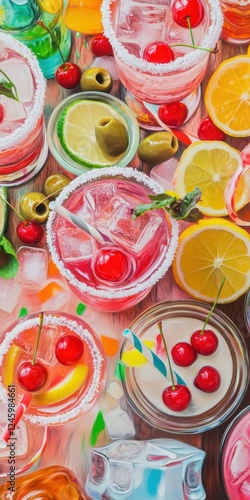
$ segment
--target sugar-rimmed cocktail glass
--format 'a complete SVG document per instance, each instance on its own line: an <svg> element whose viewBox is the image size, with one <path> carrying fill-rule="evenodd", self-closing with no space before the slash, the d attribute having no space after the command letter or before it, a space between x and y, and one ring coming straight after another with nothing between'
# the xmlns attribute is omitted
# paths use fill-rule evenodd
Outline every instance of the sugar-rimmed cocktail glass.
<svg viewBox="0 0 250 500"><path fill-rule="evenodd" d="M159 104L185 100L189 110L188 118L193 114L198 105L200 97L199 86L205 74L209 58L209 52L215 48L219 38L222 26L222 16L219 0L202 0L205 13L202 23L193 30L193 35L196 45L203 48L192 48L184 46L191 43L191 37L188 29L177 25L173 19L171 9L173 2L168 1L143 2L137 3L132 1L128 2L108 0L104 0L102 6L104 33L109 39L113 48L119 77L125 89L125 100L137 114L140 124L146 127L152 121L152 117L143 114L147 111L142 102ZM142 56L144 49L149 43L163 41L170 45L175 53L175 60L163 64L148 62Z"/></svg>
<svg viewBox="0 0 250 500"><path fill-rule="evenodd" d="M86 91L72 95L61 102L52 113L49 120L47 131L49 148L53 156L64 169L76 175L79 175L88 170L94 168L99 168L117 165L122 167L127 165L132 160L136 153L140 139L138 123L130 108L119 99L103 92ZM113 155L109 155L103 154L102 150L97 144L95 134L95 127L101 118L114 118L120 121L124 126L127 132L128 143L126 148L121 154Z"/></svg>
<svg viewBox="0 0 250 500"><path fill-rule="evenodd" d="M0 79L2 86L0 93L0 108L1 112L0 129L0 183L11 186L15 186L29 180L43 167L48 153L48 148L46 140L43 111L46 87L46 83L36 58L24 44L16 40L11 36L0 32ZM6 93L4 89L11 89Z"/></svg>
<svg viewBox="0 0 250 500"><path fill-rule="evenodd" d="M58 196L57 202L102 232L110 241L101 243L97 242L82 230L52 211L49 216L47 226L47 242L53 260L75 293L85 302L105 311L118 311L134 306L148 294L154 284L164 276L172 262L177 245L178 235L178 224L163 210L148 213L132 221L132 211L138 203L149 203L148 195L160 193L162 188L146 175L131 168L113 167L99 170L95 169L74 179Z"/></svg>
<svg viewBox="0 0 250 500"><path fill-rule="evenodd" d="M179 366L172 360L171 349L179 342L190 342L191 335L197 330L201 330L210 309L208 305L197 301L183 300L175 300L158 304L146 310L134 320L130 328L141 341L146 340L153 341L154 345L153 349L157 354L157 342L156 338L159 333L157 323L162 320L162 328L171 360L172 368L185 382L191 393L191 403L184 411L172 411L163 403L162 394L165 388L171 385L171 381L164 377L154 366L149 363L136 367L126 367L123 387L128 401L134 410L147 422L157 428L170 432L184 434L191 434L206 431L221 424L234 412L240 403L246 391L249 379L249 361L246 346L240 332L231 320L223 313L216 308L210 317L206 328L213 331L216 335L218 340L218 346L214 353L208 356L198 354L196 360L189 366ZM194 380L203 366L213 366L220 374L220 386L213 392L203 392L194 385ZM121 348L121 360L125 352L131 350L131 343L126 339ZM158 355L168 368L167 358L162 350Z"/></svg>
<svg viewBox="0 0 250 500"><path fill-rule="evenodd" d="M49 425L60 425L72 421L90 410L100 396L104 387L106 379L106 359L101 342L91 327L79 318L65 313L49 311L44 313L43 324L37 354L37 361L44 365L49 373L46 384L40 391L32 392L32 398L23 418L32 424ZM7 406L7 395L6 380L14 379L11 383L15 388L15 402L17 406L24 393L17 379L17 370L22 362L31 361L34 350L34 345L39 325L39 314L35 313L18 320L9 327L0 346L0 400ZM59 362L55 353L56 340L66 335L75 336L81 339L83 346L83 352L77 362L69 364Z"/></svg>

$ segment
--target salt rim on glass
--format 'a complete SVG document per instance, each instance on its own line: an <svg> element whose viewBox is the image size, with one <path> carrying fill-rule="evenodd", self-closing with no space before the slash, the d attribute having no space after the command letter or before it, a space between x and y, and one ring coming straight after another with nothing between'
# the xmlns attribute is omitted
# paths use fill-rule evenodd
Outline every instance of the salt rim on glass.
<svg viewBox="0 0 250 500"><path fill-rule="evenodd" d="M39 415L33 415L29 412L24 414L23 418L34 424L49 425L63 424L75 418L84 410L88 411L92 405L92 401L98 390L99 385L105 383L105 376L102 375L102 366L104 362L104 358L96 345L92 334L83 326L74 320L57 313L54 315L50 313L44 313L43 325L56 325L65 326L79 335L89 347L93 360L94 365L92 381L88 390L87 394L80 398L79 403L74 405L72 409L61 412L59 409L56 414L47 416ZM29 318L17 324L13 329L6 332L4 339L0 346L0 366L2 365L4 356L8 351L12 342L24 329L39 326L39 313L37 313L37 317ZM4 387L2 381L2 377L0 377L0 400L7 406L7 391Z"/></svg>
<svg viewBox="0 0 250 500"><path fill-rule="evenodd" d="M57 214L54 212L50 212L47 222L47 242L48 248L56 265L63 276L65 276L69 283L81 292L85 292L93 296L98 297L111 299L124 298L135 295L156 284L165 274L172 263L178 242L178 222L169 216L169 225L171 229L170 240L165 257L158 269L155 270L150 277L139 282L134 286L129 285L121 290L106 290L96 289L76 279L72 272L65 268L63 263L58 254L55 245L56 235L53 229L53 223ZM145 174L130 167L123 168L114 166L113 168L107 167L100 169L94 169L81 175L69 183L57 197L57 204L62 204L77 188L81 187L88 182L93 181L103 176L107 175L110 177L122 176L128 179L133 179L149 188L156 194L162 193L162 187Z"/></svg>
<svg viewBox="0 0 250 500"><path fill-rule="evenodd" d="M35 91L33 104L32 108L23 124L22 124L6 137L0 137L0 151L9 149L16 146L28 136L34 129L39 119L43 112L46 88L46 81L41 70L37 59L30 49L10 35L0 32L0 52L2 58L4 55L4 49L10 49L24 57L29 65L31 72L35 82L36 89Z"/></svg>
<svg viewBox="0 0 250 500"><path fill-rule="evenodd" d="M196 64L197 64L209 53L199 49L195 49L191 52L185 54L184 56L178 57L173 61L163 64L152 63L138 58L134 55L129 53L127 49L122 44L118 39L112 25L111 14L111 7L114 0L103 0L101 10L105 36L109 39L114 51L121 60L130 67L138 69L143 72L155 74L171 73L172 72L181 70L182 72ZM206 0L207 3L210 9L211 21L209 28L202 42L201 47L207 49L213 49L220 36L222 30L223 20L223 15L220 6L219 0Z"/></svg>

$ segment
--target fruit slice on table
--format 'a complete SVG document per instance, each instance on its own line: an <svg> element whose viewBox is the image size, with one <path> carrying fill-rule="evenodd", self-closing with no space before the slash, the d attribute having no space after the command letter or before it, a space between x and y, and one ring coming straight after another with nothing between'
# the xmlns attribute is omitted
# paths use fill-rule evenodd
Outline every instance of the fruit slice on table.
<svg viewBox="0 0 250 500"><path fill-rule="evenodd" d="M54 404L63 400L74 394L75 392L79 390L84 383L88 373L88 366L83 364L79 364L72 369L64 379L57 384L46 391L42 392L34 397L33 401L36 406Z"/></svg>
<svg viewBox="0 0 250 500"><path fill-rule="evenodd" d="M218 303L225 303L233 301L246 292L250 285L250 235L244 230L238 227L231 222L218 218L214 218L209 220L202 220L184 230L179 239L179 243L173 265L173 272L176 283L193 297L199 300L203 300L209 302L213 302L217 294L219 286L224 276L226 279Z"/></svg>
<svg viewBox="0 0 250 500"><path fill-rule="evenodd" d="M4 200L7 200L7 188L2 186L0 186L0 237L4 232L6 227L7 219L7 212L8 208L7 205Z"/></svg>
<svg viewBox="0 0 250 500"><path fill-rule="evenodd" d="M125 120L120 116L112 106L102 102L85 100L81 101L79 100L67 107L62 113L58 121L57 127L57 131L59 139L63 148L70 158L71 158L77 163L84 166L92 166L94 165L98 167L114 165L117 161L117 157L108 156L98 145L96 141L95 129L100 119L107 118L115 118L119 120L126 126Z"/></svg>
<svg viewBox="0 0 250 500"><path fill-rule="evenodd" d="M197 141L189 146L183 153L175 171L173 180L175 189L179 196L182 198L196 187L200 188L202 192L201 200L196 204L202 213L208 216L226 216L228 213L224 199L224 192L230 178L240 165L241 160L239 151L220 141ZM241 193L241 186L238 186L239 193L237 197L237 209L241 208L246 202L245 198L247 197L246 189Z"/></svg>
<svg viewBox="0 0 250 500"><path fill-rule="evenodd" d="M215 125L227 134L234 137L246 137L250 135L250 101L249 97L250 81L250 49L247 55L239 55L226 60L221 63L212 75L208 83L205 94L205 104L207 111Z"/></svg>

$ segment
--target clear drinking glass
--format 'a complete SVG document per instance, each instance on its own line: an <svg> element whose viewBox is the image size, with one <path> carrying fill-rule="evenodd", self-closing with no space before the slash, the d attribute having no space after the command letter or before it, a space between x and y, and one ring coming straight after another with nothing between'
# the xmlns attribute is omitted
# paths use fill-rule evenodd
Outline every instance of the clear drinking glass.
<svg viewBox="0 0 250 500"><path fill-rule="evenodd" d="M0 8L1 12L0 19L0 30L10 34L28 46L38 59L41 68L46 78L53 78L57 67L63 62L58 47L59 46L65 60L67 59L71 46L71 33L64 23L63 18L64 0L18 0L0 0ZM36 23L41 20L53 33L53 37L43 28Z"/></svg>
<svg viewBox="0 0 250 500"><path fill-rule="evenodd" d="M78 317L64 313L49 311L44 313L44 318L36 360L46 367L48 374L47 382L43 388L38 391L32 393L32 399L23 418L28 423L43 425L60 425L74 420L90 410L101 395L106 379L106 357L100 340L91 327ZM39 324L39 313L34 313L16 321L7 330L0 345L0 401L7 406L7 391L6 386L15 385L15 394L16 406L20 401L24 392L20 385L17 378L17 370L21 363L32 360ZM76 363L68 364L60 363L55 354L56 341L66 335L72 335L83 340L83 353Z"/></svg>
<svg viewBox="0 0 250 500"><path fill-rule="evenodd" d="M227 42L233 44L244 44L250 42L250 0L220 0L220 2L224 18L223 28L221 35L222 39Z"/></svg>
<svg viewBox="0 0 250 500"><path fill-rule="evenodd" d="M0 126L0 183L15 186L28 180L38 173L43 166L47 157L48 149L46 138L43 112L46 87L46 83L36 58L26 46L11 36L0 32L0 79L2 85L0 91L0 111L1 115Z"/></svg>
<svg viewBox="0 0 250 500"><path fill-rule="evenodd" d="M125 394L131 406L143 419L154 427L170 432L175 432L183 434L192 434L208 430L219 425L233 413L240 403L246 391L249 379L249 361L246 346L240 332L231 320L223 313L216 309L209 319L207 327L215 333L219 342L216 351L210 356L199 355L192 365L186 367L178 366L172 360L172 368L186 383L191 392L192 398L189 406L186 410L177 412L169 409L162 401L162 393L167 386L171 386L171 381L165 378L154 366L147 363L143 367L132 368L126 367L123 383ZM169 352L177 342L190 342L191 335L197 330L201 330L210 309L209 305L194 300L181 300L160 303L148 309L136 318L129 328L142 340L152 340L156 343L156 337L159 333L157 322L162 321L163 332ZM205 366L212 366L218 370L221 378L220 387L215 391L210 393L204 392L194 386L194 380L200 369ZM131 343L125 339L121 351L121 359L125 351L131 350ZM167 359L163 357L162 360L167 364Z"/></svg>
<svg viewBox="0 0 250 500"><path fill-rule="evenodd" d="M194 112L199 102L200 94L197 90L205 74L210 54L206 49L214 49L219 38L222 26L222 16L219 0L203 0L205 14L202 23L193 30L193 35L196 45L204 49L186 47L192 43L189 30L176 24L172 16L172 1L164 2L155 0L153 3L145 1L138 3L131 0L127 1L104 0L102 6L104 33L109 39L113 48L119 76L122 83L125 88L125 102L127 92L131 101L131 94L138 104L145 102L158 104L179 101L189 97L188 105ZM162 64L149 62L143 59L143 51L148 43L162 41L170 45L175 53L175 60Z"/></svg>
<svg viewBox="0 0 250 500"><path fill-rule="evenodd" d="M150 212L132 221L132 210L139 203L147 203L149 194L162 192L160 186L144 174L133 168L109 167L105 169L95 169L74 179L58 196L57 203L90 224L104 235L104 242L96 241L88 234L52 210L49 216L47 226L47 241L52 259L76 295L86 303L104 311L118 311L134 306L148 294L155 283L164 276L172 262L178 239L178 224L163 210Z"/></svg>

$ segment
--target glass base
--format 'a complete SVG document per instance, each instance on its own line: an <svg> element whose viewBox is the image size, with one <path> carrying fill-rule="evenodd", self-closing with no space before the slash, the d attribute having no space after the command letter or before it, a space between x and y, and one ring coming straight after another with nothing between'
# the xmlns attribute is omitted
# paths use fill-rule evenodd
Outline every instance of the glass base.
<svg viewBox="0 0 250 500"><path fill-rule="evenodd" d="M163 128L158 120L158 109L160 104L156 105L156 104L147 103L144 101L140 101L137 99L122 85L121 88L121 98L130 108L136 116L139 126L144 129L149 130L155 131L160 130ZM191 118L197 109L200 101L201 93L200 87L194 91L184 99L181 102L185 104L188 109L188 114L184 124Z"/></svg>
<svg viewBox="0 0 250 500"><path fill-rule="evenodd" d="M48 147L47 140L45 140L43 147L38 158L34 163L23 168L23 169L11 174L7 175L0 175L0 185L10 187L15 187L23 184L27 182L37 175L44 165L46 161L48 154Z"/></svg>

